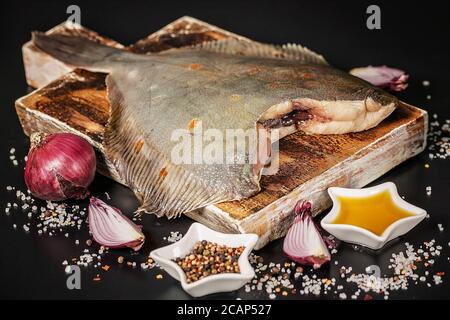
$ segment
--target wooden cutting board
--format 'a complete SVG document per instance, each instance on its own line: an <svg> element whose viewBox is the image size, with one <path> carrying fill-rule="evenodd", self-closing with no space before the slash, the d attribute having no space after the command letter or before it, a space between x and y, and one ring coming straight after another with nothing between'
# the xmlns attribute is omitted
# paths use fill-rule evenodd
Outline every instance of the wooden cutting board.
<svg viewBox="0 0 450 320"><path fill-rule="evenodd" d="M273 176L263 176L261 180L262 191L251 198L213 205L188 213L188 216L216 230L238 233L252 232L261 235L257 248L261 248L270 241L285 235L293 220L293 207L297 201L308 199L314 202L313 213L317 214L330 206L331 202L326 191L329 186L361 187L371 182L405 160L419 153L425 148L428 117L424 110L402 103L395 112L375 128L364 132L341 135L309 135L299 132L282 139L280 143L279 172ZM41 88L16 101L16 110L26 135L36 131L51 133L65 131L76 133L92 143L98 154L99 171L119 182L123 183L103 152L103 135L110 109L106 93L105 74L76 70L50 57L29 43L23 46L24 63L28 83L32 86ZM190 17L183 17L132 45L127 47L87 29L63 23L48 32L76 33L109 45L139 53L157 52L173 48L234 37L247 41L252 41ZM295 46L290 45L274 49L280 57L287 55Z"/></svg>

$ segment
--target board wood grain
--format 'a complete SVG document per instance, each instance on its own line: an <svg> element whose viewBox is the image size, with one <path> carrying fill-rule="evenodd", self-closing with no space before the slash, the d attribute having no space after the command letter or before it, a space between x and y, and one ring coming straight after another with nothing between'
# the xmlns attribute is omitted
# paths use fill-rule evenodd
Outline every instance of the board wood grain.
<svg viewBox="0 0 450 320"><path fill-rule="evenodd" d="M421 109L402 103L393 114L375 128L363 132L341 135L310 135L299 132L280 140L279 170L276 175L261 177L262 191L250 198L213 205L188 213L190 217L217 230L231 232L253 232L261 235L257 248L261 248L270 241L285 235L293 219L293 207L297 201L309 199L314 202L313 213L317 214L327 208L331 203L326 191L329 186L361 187L376 179L403 161L419 153L426 147L427 113ZM28 42L24 47L24 58L28 83L43 87L16 101L16 110L26 135L35 131L52 132L68 131L78 134L92 143L98 153L99 171L119 182L123 183L105 155L102 143L105 124L108 120L110 108L106 93L105 74L89 72L66 66L41 52ZM203 42L239 36L189 17L183 17L155 33L124 49L140 53L155 52ZM97 41L118 47L123 45L85 29L77 32L88 37L95 35ZM73 32L70 26L60 25L49 32ZM46 73L52 65L56 67L50 74Z"/></svg>

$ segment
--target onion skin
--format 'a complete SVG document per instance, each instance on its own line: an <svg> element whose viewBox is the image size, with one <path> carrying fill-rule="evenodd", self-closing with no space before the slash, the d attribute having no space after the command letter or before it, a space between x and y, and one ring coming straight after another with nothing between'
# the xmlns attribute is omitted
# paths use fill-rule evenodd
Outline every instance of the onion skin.
<svg viewBox="0 0 450 320"><path fill-rule="evenodd" d="M29 151L24 174L25 183L32 194L36 197L44 200L59 201L65 200L70 198L79 199L86 198L89 194L88 187L94 179L96 168L96 159L93 147L84 139L74 134L68 133L58 133L49 135L45 135L40 133L33 133L31 137L31 146Z"/></svg>
<svg viewBox="0 0 450 320"><path fill-rule="evenodd" d="M122 214L120 210L107 204L98 198L92 197L91 196L89 208L89 229L95 241L100 244L109 248L123 248L127 247L137 251L141 248L145 241L145 237L141 230L140 226L135 225L132 221Z"/></svg>
<svg viewBox="0 0 450 320"><path fill-rule="evenodd" d="M398 92L405 90L408 86L407 80L408 82L409 76L403 70L392 68L385 66L370 66L366 67L363 67L351 69L349 73L366 81L372 84L381 88L387 89Z"/></svg>
<svg viewBox="0 0 450 320"><path fill-rule="evenodd" d="M296 214L293 224L289 230L284 240L283 247L283 251L288 258L301 264L311 266L315 269L319 268L324 264L331 260L331 256L324 240L312 218L311 211L312 202L306 201L304 202L298 202L294 210Z"/></svg>

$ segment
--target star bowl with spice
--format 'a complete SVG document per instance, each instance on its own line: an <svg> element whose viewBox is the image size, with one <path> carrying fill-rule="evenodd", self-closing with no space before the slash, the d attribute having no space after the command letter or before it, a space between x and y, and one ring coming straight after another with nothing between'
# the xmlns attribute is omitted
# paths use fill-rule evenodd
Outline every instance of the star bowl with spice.
<svg viewBox="0 0 450 320"><path fill-rule="evenodd" d="M217 232L198 223L193 223L184 237L176 243L151 251L150 256L170 275L180 281L182 288L193 297L198 297L213 293L234 291L240 288L254 277L255 273L249 262L248 258L258 239L257 234L228 234Z"/></svg>

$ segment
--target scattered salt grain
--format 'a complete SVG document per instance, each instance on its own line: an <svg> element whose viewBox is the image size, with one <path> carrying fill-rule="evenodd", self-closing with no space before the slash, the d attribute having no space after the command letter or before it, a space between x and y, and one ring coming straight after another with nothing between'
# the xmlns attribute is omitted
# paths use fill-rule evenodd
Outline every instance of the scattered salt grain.
<svg viewBox="0 0 450 320"><path fill-rule="evenodd" d="M170 243L174 243L180 240L183 236L180 232L176 231L174 232L170 232L170 236L166 237L164 237L164 240L166 240Z"/></svg>
<svg viewBox="0 0 450 320"><path fill-rule="evenodd" d="M434 280L435 285L438 285L442 283L443 281L442 282L442 277L438 275L434 275L433 278L433 282Z"/></svg>
<svg viewBox="0 0 450 320"><path fill-rule="evenodd" d="M430 121L430 129L428 133L428 143L429 159L445 159L450 157L450 120L446 119L442 125L439 121L437 114L433 114L434 121Z"/></svg>
<svg viewBox="0 0 450 320"><path fill-rule="evenodd" d="M148 269L148 265L146 263L142 263L140 264L141 268L141 269L145 270Z"/></svg>
<svg viewBox="0 0 450 320"><path fill-rule="evenodd" d="M93 262L94 258L93 254L85 253L81 255L80 255L78 259L77 264L78 265L86 267Z"/></svg>

